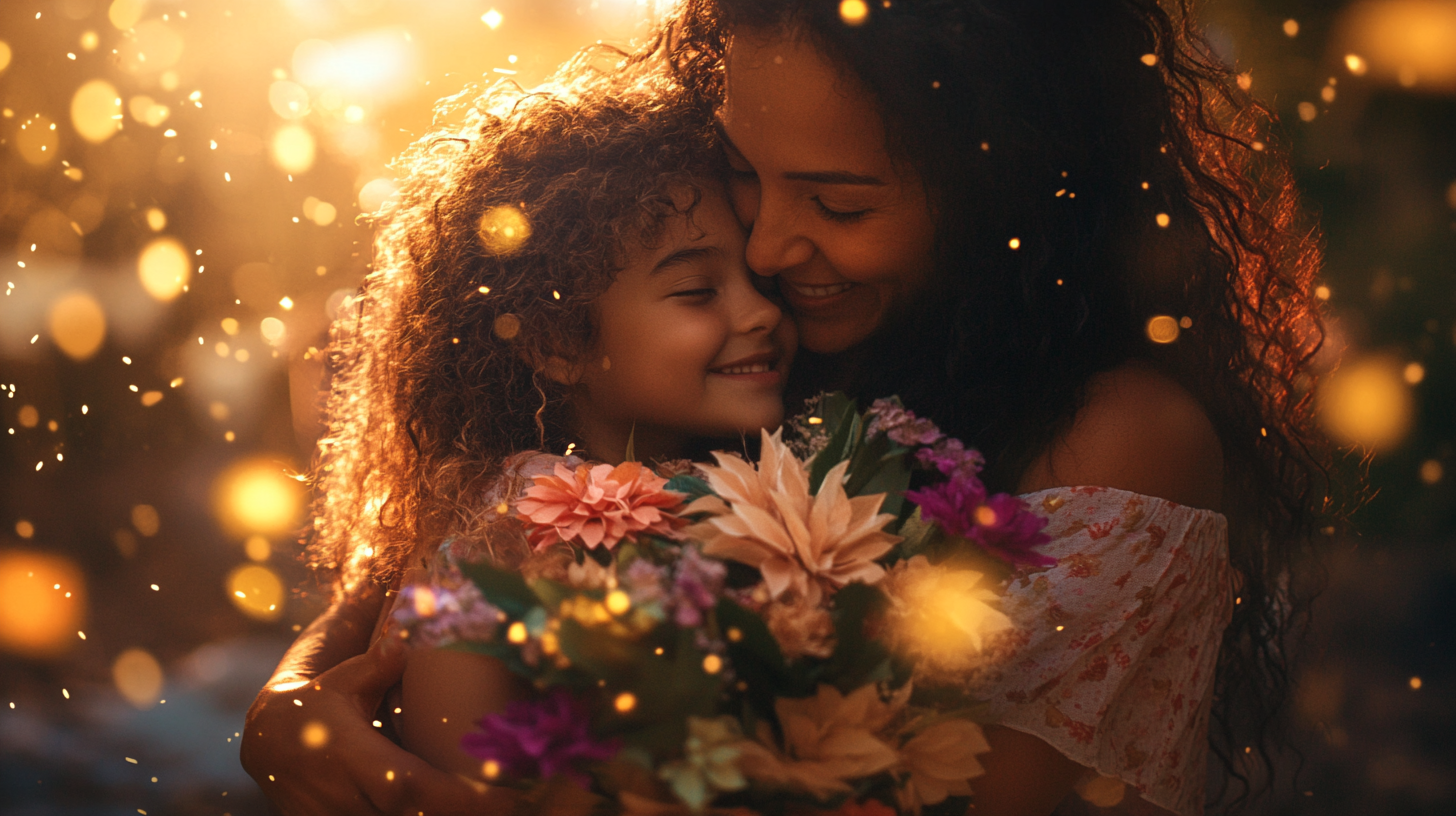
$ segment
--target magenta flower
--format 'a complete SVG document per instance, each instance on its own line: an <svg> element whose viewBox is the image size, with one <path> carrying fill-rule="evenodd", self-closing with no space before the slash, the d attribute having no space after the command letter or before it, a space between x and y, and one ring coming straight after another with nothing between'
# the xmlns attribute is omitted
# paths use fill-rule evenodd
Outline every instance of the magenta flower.
<svg viewBox="0 0 1456 816"><path fill-rule="evenodd" d="M1034 552L1033 548L1051 540L1042 530L1048 523L1046 518L1034 514L1020 498L1007 494L998 494L988 497L982 484L977 478L954 475L949 481L917 491L907 491L906 498L919 506L924 519L935 523L950 534L977 542L987 553L1013 565L1052 566L1057 560Z"/></svg>
<svg viewBox="0 0 1456 816"><path fill-rule="evenodd" d="M688 546L683 549L675 566L672 590L672 599L674 619L679 626L694 627L702 625L707 611L714 607L722 590L727 571L726 565L719 561L704 556L694 547Z"/></svg>
<svg viewBox="0 0 1456 816"><path fill-rule="evenodd" d="M549 778L560 773L585 790L590 788L591 779L580 767L581 763L599 762L612 758L621 749L619 740L597 741L590 733L590 712L585 704L563 689L557 689L545 698L511 703L503 713L486 716L476 723L482 730L462 736L461 747L465 752L483 761L493 761L499 764L501 772L517 778Z"/></svg>
<svg viewBox="0 0 1456 816"><path fill-rule="evenodd" d="M953 477L973 478L980 472L985 462L981 454L976 449L967 449L959 439L945 438L932 447L923 448L916 452L916 458L922 466L938 470L946 476Z"/></svg>

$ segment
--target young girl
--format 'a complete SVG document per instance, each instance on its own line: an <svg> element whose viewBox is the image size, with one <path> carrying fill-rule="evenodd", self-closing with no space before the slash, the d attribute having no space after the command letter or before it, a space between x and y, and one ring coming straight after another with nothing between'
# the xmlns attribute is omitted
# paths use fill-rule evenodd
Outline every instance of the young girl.
<svg viewBox="0 0 1456 816"><path fill-rule="evenodd" d="M341 344L346 356L329 404L333 431L324 447L324 494L317 551L355 577L370 569L374 580L396 584L426 581L453 559L486 559L526 571L563 577L569 561L532 553L518 525L497 506L558 463L663 461L702 452L702 442L735 448L743 435L778 426L783 416L782 392L795 346L793 326L757 288L743 260L744 236L721 187L706 116L651 73L595 75L579 63L564 70L554 92L493 92L473 101L458 139L426 141L404 160L414 170L381 235L378 267L365 286L358 322ZM405 747L440 768L479 777L480 765L459 750L460 738L480 718L523 691L501 662L476 655L424 649L409 651L398 723ZM448 555L435 552L448 539Z"/></svg>

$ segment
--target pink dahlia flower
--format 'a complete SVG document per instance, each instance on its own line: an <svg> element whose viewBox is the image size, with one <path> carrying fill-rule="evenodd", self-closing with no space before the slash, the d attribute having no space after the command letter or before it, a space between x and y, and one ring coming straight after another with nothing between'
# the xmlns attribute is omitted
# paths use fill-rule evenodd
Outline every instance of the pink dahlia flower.
<svg viewBox="0 0 1456 816"><path fill-rule="evenodd" d="M517 506L518 513L530 523L528 536L534 548L539 550L558 542L577 543L589 549L601 546L612 549L624 538L635 541L642 534L676 537L676 531L686 523L673 512L682 504L683 495L665 489L666 481L639 463L629 462L614 467L609 465L579 466L574 471L561 464L556 465L554 474L534 477L534 482Z"/></svg>

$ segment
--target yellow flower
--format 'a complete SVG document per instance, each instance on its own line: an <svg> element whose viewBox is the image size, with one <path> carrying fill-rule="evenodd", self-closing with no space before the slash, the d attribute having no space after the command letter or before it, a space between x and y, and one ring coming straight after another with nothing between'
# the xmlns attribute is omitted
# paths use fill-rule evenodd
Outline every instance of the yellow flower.
<svg viewBox="0 0 1456 816"><path fill-rule="evenodd" d="M802 699L777 699L775 705L784 736L784 751L774 750L771 732L763 727L758 742L745 742L738 766L746 776L757 782L803 790L821 799L853 791L848 781L887 771L900 764L900 754L877 735L903 706L908 696L900 695L888 702L881 700L876 686L867 685L845 696L829 685L820 685L816 696Z"/></svg>
<svg viewBox="0 0 1456 816"><path fill-rule="evenodd" d="M942 802L950 795L967 796L973 793L968 780L985 773L976 756L991 749L977 723L961 719L950 719L932 725L910 739L900 750L903 772L909 776L900 791L901 809L919 813L922 806Z"/></svg>
<svg viewBox="0 0 1456 816"><path fill-rule="evenodd" d="M737 456L715 452L719 467L703 466L709 483L720 498L708 496L693 502L683 514L708 512L712 515L689 532L704 542L703 552L714 557L734 560L758 568L772 597L778 598L791 591L817 606L825 589L832 591L852 582L877 583L885 572L875 561L901 540L881 529L894 516L878 513L884 494L848 498L842 485L849 462L840 462L828 472L817 494L810 495L806 468L782 442L781 431L763 432L761 457L757 469Z"/></svg>
<svg viewBox="0 0 1456 816"><path fill-rule="evenodd" d="M934 668L953 673L968 670L978 663L987 637L1012 626L1011 619L988 603L1000 597L992 590L978 585L984 576L980 572L932 565L924 556L916 556L896 565L880 586L891 600L886 622L890 642L896 650L917 657L927 670Z"/></svg>

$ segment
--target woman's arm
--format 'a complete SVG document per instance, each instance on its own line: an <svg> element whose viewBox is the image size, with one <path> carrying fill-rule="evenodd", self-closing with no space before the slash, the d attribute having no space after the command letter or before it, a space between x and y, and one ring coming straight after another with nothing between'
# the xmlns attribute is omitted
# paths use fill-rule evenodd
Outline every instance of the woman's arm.
<svg viewBox="0 0 1456 816"><path fill-rule="evenodd" d="M249 710L241 746L241 763L267 796L275 812L290 816L337 814L462 814L509 811L515 800L504 789L482 790L451 774L437 770L384 737L370 722L385 692L399 681L405 669L405 653L386 641L364 651L385 599L377 588L338 600L299 636ZM327 736L322 746L310 747L301 740L305 728L317 723Z"/></svg>
<svg viewBox="0 0 1456 816"><path fill-rule="evenodd" d="M460 749L461 738L485 715L502 711L512 701L523 698L529 691L526 683L497 658L447 649L412 649L404 672L401 723L401 736L404 747L437 768L477 779L484 779L481 761L469 756Z"/></svg>
<svg viewBox="0 0 1456 816"><path fill-rule="evenodd" d="M1090 384L1087 402L1068 431L1031 464L1017 490L1025 494L1054 487L1092 485L1116 488L1166 499L1197 508L1218 509L1222 496L1223 469L1221 448L1216 432L1198 402L1176 383L1143 364L1129 364L1099 376ZM984 730L992 751L980 757L987 773L971 781L975 794L974 816L1048 816L1090 770L1077 764L1036 736L1005 727L989 726ZM1166 813L1142 801L1129 789L1120 812Z"/></svg>

